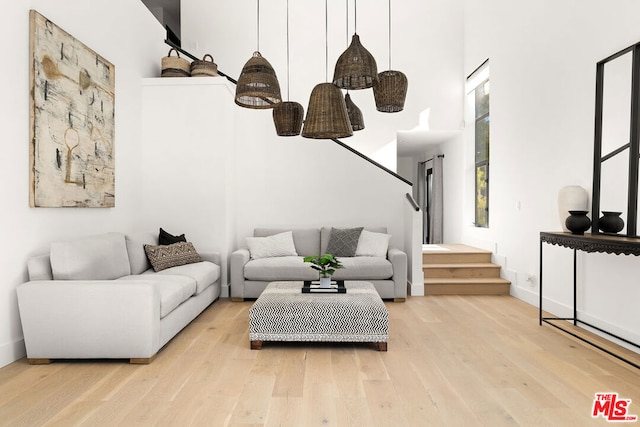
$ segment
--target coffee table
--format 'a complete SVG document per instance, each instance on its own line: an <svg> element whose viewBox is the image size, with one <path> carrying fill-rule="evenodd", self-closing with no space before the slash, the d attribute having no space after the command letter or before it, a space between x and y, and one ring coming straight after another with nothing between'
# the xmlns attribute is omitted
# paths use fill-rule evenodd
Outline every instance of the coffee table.
<svg viewBox="0 0 640 427"><path fill-rule="evenodd" d="M249 333L251 349L260 350L264 341L329 342L364 342L373 343L378 351L387 351L388 333L388 311L372 283L363 281L345 281L346 293L302 293L303 282L271 282L265 289L249 310Z"/></svg>

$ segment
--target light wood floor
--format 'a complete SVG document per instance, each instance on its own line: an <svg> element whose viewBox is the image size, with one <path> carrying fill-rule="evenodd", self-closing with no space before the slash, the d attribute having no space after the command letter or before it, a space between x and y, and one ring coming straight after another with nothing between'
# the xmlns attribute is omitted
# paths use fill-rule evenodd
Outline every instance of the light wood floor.
<svg viewBox="0 0 640 427"><path fill-rule="evenodd" d="M595 392L617 392L621 398L632 399L630 414L640 415L640 370L626 365L547 326L538 326L537 309L509 296L434 296L409 298L406 303L387 303L390 315L389 352L378 352L366 345L340 344L265 344L261 351L249 350L248 310L252 302L234 303L224 299L215 303L164 348L150 365L133 365L120 361L83 361L57 362L43 366L29 366L24 359L0 369L0 425L15 426L158 426L305 426L328 425L351 426L564 426L607 425L604 420L590 417Z"/></svg>

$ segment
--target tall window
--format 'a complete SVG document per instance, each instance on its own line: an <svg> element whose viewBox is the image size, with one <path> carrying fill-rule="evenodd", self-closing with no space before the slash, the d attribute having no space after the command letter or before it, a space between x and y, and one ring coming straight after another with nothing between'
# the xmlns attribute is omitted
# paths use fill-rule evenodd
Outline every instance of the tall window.
<svg viewBox="0 0 640 427"><path fill-rule="evenodd" d="M489 223L489 154L490 136L489 81L487 77L475 90L475 188L475 225L479 227L488 227Z"/></svg>
<svg viewBox="0 0 640 427"><path fill-rule="evenodd" d="M489 64L487 60L467 78L467 91L472 109L472 114L474 126L474 156L475 198L474 203L475 211L474 224L478 227L489 227L489 210L490 140L490 97Z"/></svg>

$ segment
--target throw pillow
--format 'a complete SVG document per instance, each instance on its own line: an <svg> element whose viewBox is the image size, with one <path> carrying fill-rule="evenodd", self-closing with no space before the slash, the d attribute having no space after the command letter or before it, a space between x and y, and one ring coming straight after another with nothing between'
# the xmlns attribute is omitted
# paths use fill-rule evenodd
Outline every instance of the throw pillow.
<svg viewBox="0 0 640 427"><path fill-rule="evenodd" d="M292 231L285 232L265 237L247 237L246 242L252 259L287 256L296 256L298 255L294 244Z"/></svg>
<svg viewBox="0 0 640 427"><path fill-rule="evenodd" d="M147 244L144 245L145 252L155 272L172 267L199 262L203 261L191 242L179 242L168 245L160 245L156 246Z"/></svg>
<svg viewBox="0 0 640 427"><path fill-rule="evenodd" d="M332 228L329 239L326 252L337 257L355 257L359 238L362 231L363 231L363 227L358 227L356 228L342 229Z"/></svg>
<svg viewBox="0 0 640 427"><path fill-rule="evenodd" d="M386 257L391 236L390 234L370 232L366 230L363 230L359 239L356 251L356 256Z"/></svg>
<svg viewBox="0 0 640 427"><path fill-rule="evenodd" d="M162 228L160 228L158 242L159 240L159 245L168 245L180 242L185 242L187 241L184 234L178 235L173 235L167 232Z"/></svg>

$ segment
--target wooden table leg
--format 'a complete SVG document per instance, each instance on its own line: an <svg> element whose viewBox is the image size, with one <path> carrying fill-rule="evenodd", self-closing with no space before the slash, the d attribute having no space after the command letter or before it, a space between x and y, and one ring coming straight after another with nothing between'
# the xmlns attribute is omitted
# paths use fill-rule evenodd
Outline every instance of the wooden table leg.
<svg viewBox="0 0 640 427"><path fill-rule="evenodd" d="M262 348L263 341L261 340L254 340L250 341L250 346L251 350L261 350Z"/></svg>

